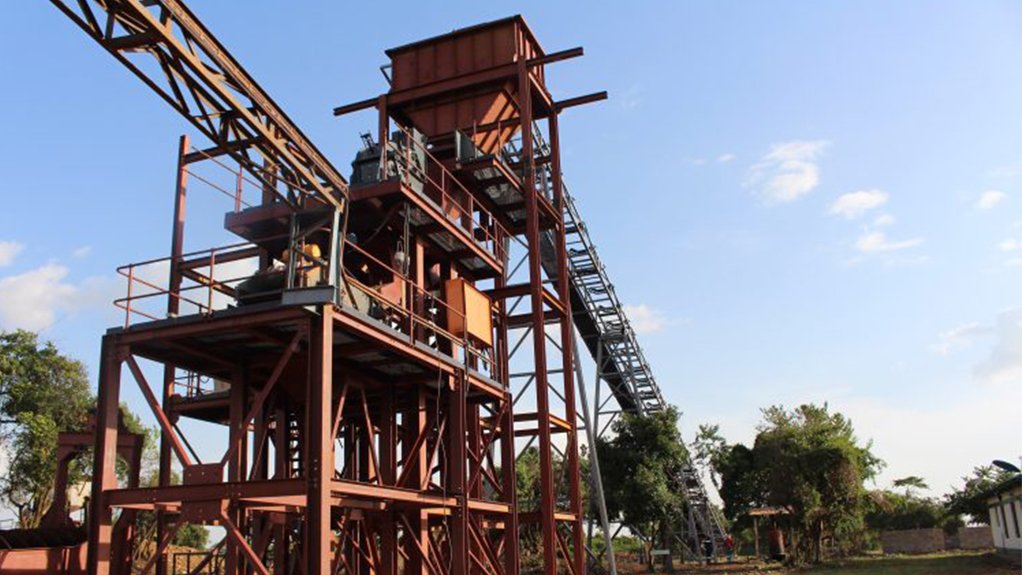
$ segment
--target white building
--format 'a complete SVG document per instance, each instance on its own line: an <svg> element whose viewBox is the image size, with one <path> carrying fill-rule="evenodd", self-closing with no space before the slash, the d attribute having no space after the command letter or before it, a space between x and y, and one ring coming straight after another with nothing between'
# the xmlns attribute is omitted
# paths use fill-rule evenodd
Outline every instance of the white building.
<svg viewBox="0 0 1022 575"><path fill-rule="evenodd" d="M994 544L999 552L1013 558L1017 561L1022 561L1022 474L1018 474L1002 482L987 493L986 498L990 515L990 523Z"/></svg>

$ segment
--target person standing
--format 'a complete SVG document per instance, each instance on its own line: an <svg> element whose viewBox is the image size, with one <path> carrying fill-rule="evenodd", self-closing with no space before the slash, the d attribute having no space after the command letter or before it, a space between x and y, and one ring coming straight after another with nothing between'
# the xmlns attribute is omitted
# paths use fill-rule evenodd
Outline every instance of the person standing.
<svg viewBox="0 0 1022 575"><path fill-rule="evenodd" d="M723 543L724 548L728 563L732 563L734 555L734 549L735 543L732 534L728 533L725 537Z"/></svg>

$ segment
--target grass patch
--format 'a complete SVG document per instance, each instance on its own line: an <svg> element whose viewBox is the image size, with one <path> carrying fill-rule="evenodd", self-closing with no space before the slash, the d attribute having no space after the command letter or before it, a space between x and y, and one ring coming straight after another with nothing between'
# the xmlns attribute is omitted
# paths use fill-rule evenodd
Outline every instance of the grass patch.
<svg viewBox="0 0 1022 575"><path fill-rule="evenodd" d="M1008 564L1005 560L992 553L955 553L953 554L936 554L916 556L891 556L854 558L831 562L825 565L795 572L807 575L929 575L1017 575L1017 569Z"/></svg>

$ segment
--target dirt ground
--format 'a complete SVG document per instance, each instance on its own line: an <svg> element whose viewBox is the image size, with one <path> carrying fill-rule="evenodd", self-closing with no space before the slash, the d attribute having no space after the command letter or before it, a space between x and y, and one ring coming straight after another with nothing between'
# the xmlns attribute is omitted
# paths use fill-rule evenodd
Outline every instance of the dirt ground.
<svg viewBox="0 0 1022 575"><path fill-rule="evenodd" d="M692 575L714 574L721 575L731 574L750 575L781 574L785 572L782 566L776 563L769 563L743 558L731 563L719 563L707 565L700 565L692 563L679 564L676 560L673 571L677 574ZM618 571L620 575L645 575L649 573L648 566L639 563L632 558L619 556L617 562ZM667 573L658 565L656 574L663 575Z"/></svg>
<svg viewBox="0 0 1022 575"><path fill-rule="evenodd" d="M743 558L732 563L722 563L707 565L684 564L675 566L675 573L686 575L878 575L1019 575L1020 569L992 553L950 553L918 556L884 556L855 558L833 561L821 566L799 569L787 569L776 563L766 563ZM638 575L648 573L648 567L623 558L618 563L618 570L623 575ZM659 567L657 573L664 573Z"/></svg>

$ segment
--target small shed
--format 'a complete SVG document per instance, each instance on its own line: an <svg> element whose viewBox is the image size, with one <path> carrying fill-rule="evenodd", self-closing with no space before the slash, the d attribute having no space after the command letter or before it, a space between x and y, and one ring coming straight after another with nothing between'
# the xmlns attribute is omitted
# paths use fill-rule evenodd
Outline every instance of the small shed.
<svg viewBox="0 0 1022 575"><path fill-rule="evenodd" d="M1022 510L1022 474L1015 474L987 491L981 496L986 500L990 515L990 527L994 545L1000 553L1010 557L1017 561L1022 561Z"/></svg>
<svg viewBox="0 0 1022 575"><path fill-rule="evenodd" d="M755 555L760 558L760 518L765 518L767 522L768 557L777 560L783 560L786 555L784 534L777 522L778 517L790 515L790 510L778 507L762 507L750 509L747 513L753 520Z"/></svg>

